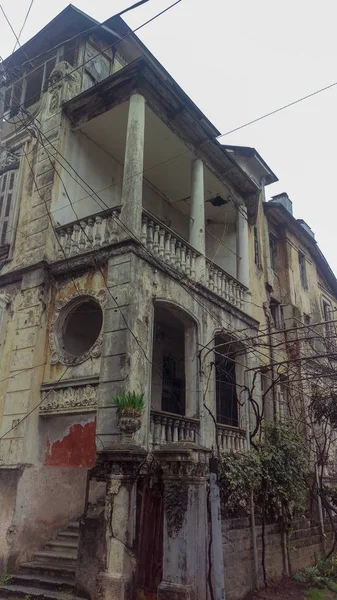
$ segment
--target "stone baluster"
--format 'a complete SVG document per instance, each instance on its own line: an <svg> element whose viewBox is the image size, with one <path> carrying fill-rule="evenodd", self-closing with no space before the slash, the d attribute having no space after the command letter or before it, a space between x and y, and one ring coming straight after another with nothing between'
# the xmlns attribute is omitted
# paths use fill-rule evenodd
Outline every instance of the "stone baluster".
<svg viewBox="0 0 337 600"><path fill-rule="evenodd" d="M67 230L67 237L65 245L65 252L66 256L69 256L71 248L72 242L72 236L73 230L72 226L68 226L66 232Z"/></svg>
<svg viewBox="0 0 337 600"><path fill-rule="evenodd" d="M85 221L81 219L80 224L80 230L79 247L79 251L82 252L85 250L86 246L87 239L86 234L86 227L87 225Z"/></svg>
<svg viewBox="0 0 337 600"><path fill-rule="evenodd" d="M176 245L176 249L175 253L176 259L175 267L179 270L181 271L181 245L182 245L180 240L177 240Z"/></svg>
<svg viewBox="0 0 337 600"><path fill-rule="evenodd" d="M153 249L153 228L154 224L152 220L149 220L148 222L147 235L147 246L150 251L154 250Z"/></svg>
<svg viewBox="0 0 337 600"><path fill-rule="evenodd" d="M165 444L167 440L167 430L166 432L167 417L163 416L162 418L161 416L161 444Z"/></svg>
<svg viewBox="0 0 337 600"><path fill-rule="evenodd" d="M118 241L118 231L117 227L118 225L117 218L119 214L116 210L115 213L114 211L110 220L111 225L110 230L110 243Z"/></svg>
<svg viewBox="0 0 337 600"><path fill-rule="evenodd" d="M179 440L179 420L177 419L175 419L173 423L173 442L178 442Z"/></svg>
<svg viewBox="0 0 337 600"><path fill-rule="evenodd" d="M56 232L56 236L58 240L58 255L59 253L60 257L64 257L65 251L66 233L63 229L61 230L60 230L58 234Z"/></svg>
<svg viewBox="0 0 337 600"><path fill-rule="evenodd" d="M188 421L186 421L185 424L185 440L188 440L188 442L191 438L190 422Z"/></svg>
<svg viewBox="0 0 337 600"><path fill-rule="evenodd" d="M95 237L94 248L96 249L101 247L102 241L101 227L102 225L102 217L100 216L96 216L95 219L96 228Z"/></svg>
<svg viewBox="0 0 337 600"><path fill-rule="evenodd" d="M209 287L212 292L214 289L214 271L213 267L210 267L209 276Z"/></svg>
<svg viewBox="0 0 337 600"><path fill-rule="evenodd" d="M159 415L155 415L154 418L155 425L154 430L154 441L155 445L160 445L161 441L161 418Z"/></svg>
<svg viewBox="0 0 337 600"><path fill-rule="evenodd" d="M186 274L189 276L191 276L191 250L188 248L186 248Z"/></svg>
<svg viewBox="0 0 337 600"><path fill-rule="evenodd" d="M194 280L196 277L196 253L192 251L191 258L191 276Z"/></svg>
<svg viewBox="0 0 337 600"><path fill-rule="evenodd" d="M147 224L148 220L146 215L143 215L142 220L141 239L141 243L146 246L147 244Z"/></svg>
<svg viewBox="0 0 337 600"><path fill-rule="evenodd" d="M71 255L75 255L78 254L79 250L79 241L80 229L80 225L76 222L73 227L73 233L71 241Z"/></svg>
<svg viewBox="0 0 337 600"><path fill-rule="evenodd" d="M159 224L155 223L154 227L153 242L153 252L156 254L160 253L159 252Z"/></svg>
<svg viewBox="0 0 337 600"><path fill-rule="evenodd" d="M185 440L184 439L184 424L183 420L180 420L179 423L179 441Z"/></svg>
<svg viewBox="0 0 337 600"><path fill-rule="evenodd" d="M170 259L171 255L171 243L170 245L171 238L171 234L168 232L166 232L165 239L165 260L169 265L171 261Z"/></svg>
<svg viewBox="0 0 337 600"><path fill-rule="evenodd" d="M186 248L185 244L181 244L180 254L181 264L181 271L184 273L186 273Z"/></svg>
<svg viewBox="0 0 337 600"><path fill-rule="evenodd" d="M175 237L173 236L171 236L171 242L170 240L171 249L170 256L171 264L174 268L176 265L176 243L177 241Z"/></svg>
<svg viewBox="0 0 337 600"><path fill-rule="evenodd" d="M154 445L155 441L155 426L154 417L152 413L150 415L150 441L151 445Z"/></svg>
<svg viewBox="0 0 337 600"><path fill-rule="evenodd" d="M93 238L94 223L94 219L92 218L88 218L88 230L87 234L88 240L88 248L92 248L93 246L94 236Z"/></svg>
<svg viewBox="0 0 337 600"><path fill-rule="evenodd" d="M168 418L167 421L167 429L166 442L168 443L173 441L172 436L172 424L173 420L172 418Z"/></svg>
<svg viewBox="0 0 337 600"><path fill-rule="evenodd" d="M159 235L159 251L158 253L160 258L163 259L164 259L165 251L165 230L162 228L160 228Z"/></svg>

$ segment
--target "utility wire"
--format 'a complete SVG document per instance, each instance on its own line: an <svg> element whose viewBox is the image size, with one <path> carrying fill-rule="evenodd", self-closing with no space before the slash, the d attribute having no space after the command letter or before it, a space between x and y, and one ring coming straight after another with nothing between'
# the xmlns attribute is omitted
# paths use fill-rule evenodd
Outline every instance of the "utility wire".
<svg viewBox="0 0 337 600"><path fill-rule="evenodd" d="M13 34L16 39L16 41L19 45L20 47L20 42L18 37L15 32L4 10L1 4L0 7L0 8L11 30ZM24 53L29 63L31 62L25 51L23 50Z"/></svg>
<svg viewBox="0 0 337 600"><path fill-rule="evenodd" d="M54 390L57 385L63 378L69 368L67 365L64 371L60 377L54 385L41 400L38 404L33 407L30 411L23 416L15 426L13 426L1 436L0 437L0 441L4 439L4 437L8 435L11 431L15 429L27 418L44 402L49 395Z"/></svg>
<svg viewBox="0 0 337 600"><path fill-rule="evenodd" d="M20 46L20 38L22 34L24 28L28 19L34 0L31 0L30 4L25 17L21 28L17 37L17 40L15 44L13 49L12 54L14 53L17 45L18 43Z"/></svg>
<svg viewBox="0 0 337 600"><path fill-rule="evenodd" d="M127 38L135 33L156 19L164 14L169 10L181 2L183 0L176 0L176 1L140 25L123 36L118 40L107 46L100 51L96 54L80 64L71 71L58 79L58 84L64 79L68 77L96 58L103 54L108 50L116 46ZM26 99L24 103L17 105L17 109L24 107L28 100L32 100L36 97L40 96L40 91ZM23 76L15 81L16 84L25 79L25 75L24 74ZM16 38L16 35L9 21L4 13L6 19ZM28 63L32 62L25 53ZM49 48L48 53L49 53L53 50ZM63 43L59 45L64 45L66 42L62 42ZM3 10L1 6L0 4L0 8Z"/></svg>

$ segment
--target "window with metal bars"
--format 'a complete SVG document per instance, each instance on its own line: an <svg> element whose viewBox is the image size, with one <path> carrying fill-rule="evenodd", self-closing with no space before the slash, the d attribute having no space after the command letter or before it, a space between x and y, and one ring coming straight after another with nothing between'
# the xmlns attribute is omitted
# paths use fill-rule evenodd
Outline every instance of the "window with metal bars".
<svg viewBox="0 0 337 600"><path fill-rule="evenodd" d="M257 266L261 268L260 246L259 243L258 231L257 227L254 227L254 261L256 265Z"/></svg>
<svg viewBox="0 0 337 600"><path fill-rule="evenodd" d="M221 424L238 427L239 423L238 418L238 403L236 387L235 355L233 354L227 357L217 355L215 363L216 385L216 406L217 422Z"/></svg>
<svg viewBox="0 0 337 600"><path fill-rule="evenodd" d="M16 184L17 169L13 170L9 170L0 175L0 246L3 246L9 243L10 231L9 223L11 218L14 205L15 184Z"/></svg>

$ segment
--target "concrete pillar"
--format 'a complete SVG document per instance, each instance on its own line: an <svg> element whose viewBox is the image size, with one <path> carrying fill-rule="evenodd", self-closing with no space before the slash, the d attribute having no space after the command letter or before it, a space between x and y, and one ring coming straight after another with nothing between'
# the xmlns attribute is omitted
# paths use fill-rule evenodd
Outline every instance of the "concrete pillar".
<svg viewBox="0 0 337 600"><path fill-rule="evenodd" d="M194 323L185 326L185 386L186 392L185 396L186 402L185 410L186 416L194 418L199 418L198 385L198 371L197 348L197 329Z"/></svg>
<svg viewBox="0 0 337 600"><path fill-rule="evenodd" d="M142 95L135 93L130 97L127 130L124 165L122 192L122 206L120 219L127 228L139 239L141 231L142 201L143 175L144 139L145 121L145 100ZM122 229L121 235L125 237L129 237L129 233Z"/></svg>
<svg viewBox="0 0 337 600"><path fill-rule="evenodd" d="M203 600L208 597L207 588L207 542L208 534L206 482L206 475L208 468L208 452L192 444L185 444L180 447L168 447L155 453L163 472L165 505L163 555L163 572L162 579L157 592L158 600Z"/></svg>
<svg viewBox="0 0 337 600"><path fill-rule="evenodd" d="M105 514L106 529L105 534L106 556L106 570L97 576L97 596L103 600L133 600L135 592L135 585L134 576L136 569L136 556L134 548L136 523L137 478L140 465L145 460L146 451L134 445L128 447L116 444L115 449L100 456L100 460L94 470L94 476L100 478L100 470L107 483Z"/></svg>
<svg viewBox="0 0 337 600"><path fill-rule="evenodd" d="M204 190L204 166L201 159L197 159L192 162L191 169L191 208L189 234L189 242L201 255L196 262L196 274L197 280L203 280L205 276L205 213Z"/></svg>
<svg viewBox="0 0 337 600"><path fill-rule="evenodd" d="M237 263L237 279L248 288L250 287L249 264L249 247L248 224L247 210L245 205L240 205L237 207L236 230L236 241Z"/></svg>

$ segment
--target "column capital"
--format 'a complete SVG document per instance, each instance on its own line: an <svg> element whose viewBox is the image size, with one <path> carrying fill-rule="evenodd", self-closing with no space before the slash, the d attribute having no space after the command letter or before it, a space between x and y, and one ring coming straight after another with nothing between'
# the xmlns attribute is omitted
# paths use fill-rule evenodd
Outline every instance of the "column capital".
<svg viewBox="0 0 337 600"><path fill-rule="evenodd" d="M155 459L157 460L163 474L164 481L174 480L178 482L180 486L183 483L203 483L208 472L208 461L211 451L201 446L188 442L185 444L169 444L154 452Z"/></svg>
<svg viewBox="0 0 337 600"><path fill-rule="evenodd" d="M113 478L126 479L136 479L139 473L140 466L145 461L148 454L146 450L134 444L125 447L125 445L115 444L113 448L99 452L96 464L90 472L91 478L97 479L99 481L109 481Z"/></svg>

